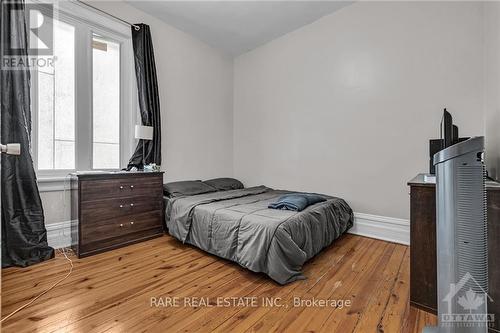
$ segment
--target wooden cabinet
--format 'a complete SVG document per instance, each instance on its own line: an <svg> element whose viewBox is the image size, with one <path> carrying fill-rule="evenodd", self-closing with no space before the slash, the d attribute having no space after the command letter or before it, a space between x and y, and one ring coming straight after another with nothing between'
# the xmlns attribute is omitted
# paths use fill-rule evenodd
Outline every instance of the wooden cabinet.
<svg viewBox="0 0 500 333"><path fill-rule="evenodd" d="M488 292L493 301L488 303L488 312L495 314L495 322L493 326L495 329L489 331L500 332L500 185L494 187L492 186L488 187L487 192L488 236L488 254L489 270L488 274L489 282L489 290Z"/></svg>
<svg viewBox="0 0 500 333"><path fill-rule="evenodd" d="M409 182L410 190L410 304L426 311L437 314L437 276L436 243L436 203L435 184L424 182L424 177L422 173ZM494 314L495 322L490 332L500 332L500 262L498 258L500 251L500 183L488 182L486 187L487 193L488 237L489 281L489 294L494 301L488 304L488 312Z"/></svg>
<svg viewBox="0 0 500 333"><path fill-rule="evenodd" d="M436 206L435 191L434 187L426 186L411 186L410 193L410 214L411 218L410 227L410 298L411 305L433 313L437 313L437 285L436 278L437 274L436 239Z"/></svg>
<svg viewBox="0 0 500 333"><path fill-rule="evenodd" d="M90 173L75 174L72 178L71 184L72 202L72 220L77 222L72 225L72 241L74 250L78 257L83 257L153 238L163 234L163 195L162 191L163 179L163 172L118 172L116 173Z"/></svg>

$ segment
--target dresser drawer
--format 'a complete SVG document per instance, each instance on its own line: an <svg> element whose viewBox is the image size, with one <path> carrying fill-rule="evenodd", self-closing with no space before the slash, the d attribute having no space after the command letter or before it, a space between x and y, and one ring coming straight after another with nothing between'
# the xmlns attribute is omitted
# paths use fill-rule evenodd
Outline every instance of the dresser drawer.
<svg viewBox="0 0 500 333"><path fill-rule="evenodd" d="M80 190L81 202L93 201L112 198L119 198L137 196L162 197L162 177L125 177L123 178L118 178L102 180L90 180L82 181L80 185Z"/></svg>
<svg viewBox="0 0 500 333"><path fill-rule="evenodd" d="M80 224L82 236L80 235L81 244L97 243L107 239L118 238L117 243L121 242L120 237L130 234L152 229L161 229L163 224L162 219L162 210L157 210L133 215L129 215L106 220L96 221L80 221L81 225Z"/></svg>
<svg viewBox="0 0 500 333"><path fill-rule="evenodd" d="M160 228L156 229L151 229L140 231L135 232L118 237L105 239L103 240L79 245L79 249L78 256L80 258L104 252L106 251L136 243L150 239L162 236L163 232L164 231Z"/></svg>
<svg viewBox="0 0 500 333"><path fill-rule="evenodd" d="M81 218L84 223L88 225L98 221L107 220L129 215L133 215L150 211L154 211L161 210L163 206L162 200L155 197L133 196L135 197L128 197L108 199L97 201L86 201L81 203Z"/></svg>
<svg viewBox="0 0 500 333"><path fill-rule="evenodd" d="M72 225L72 247L79 258L88 256L146 240L163 235L164 218L163 203L163 172L101 172L97 173L78 173L72 175L71 184L71 219L79 222Z"/></svg>

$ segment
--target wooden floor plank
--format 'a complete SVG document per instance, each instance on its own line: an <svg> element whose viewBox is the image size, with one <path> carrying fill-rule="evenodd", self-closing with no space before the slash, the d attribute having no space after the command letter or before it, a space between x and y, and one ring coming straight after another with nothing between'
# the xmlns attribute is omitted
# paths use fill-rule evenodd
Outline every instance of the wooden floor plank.
<svg viewBox="0 0 500 333"><path fill-rule="evenodd" d="M353 279L347 278L348 274L361 270L369 260L369 252L379 248L384 244L370 239L361 238L357 248L347 254L344 259L336 269L331 270L310 288L301 293L297 292L290 296L291 300L288 300L289 307L284 309L276 308L273 309L253 326L249 331L256 332L282 331L288 329L290 325L301 324L304 317L309 319L309 315L313 309L315 314L324 310L311 307L295 306L289 303L296 297L306 301L311 301L314 299L326 299L338 290L343 290L349 286Z"/></svg>
<svg viewBox="0 0 500 333"><path fill-rule="evenodd" d="M275 304L286 305L281 301L284 299L289 299L290 295L299 293L301 289L297 286L305 286L306 284L295 283L280 287L274 282L269 280L254 291L259 306L255 307L246 307L238 309L234 314L230 315L223 309L217 308L207 314L203 321L195 321L182 329L189 331L197 331L201 330L206 331L215 329L218 332L223 332L244 331L248 329L269 311L269 301L276 300ZM318 256L309 263L304 271L305 276L323 276L329 270L337 266L345 256L357 243L356 239L351 237L345 237L338 242L337 247L332 247L322 255Z"/></svg>
<svg viewBox="0 0 500 333"><path fill-rule="evenodd" d="M343 276L339 270L337 276L337 281L342 284L332 292L322 292L313 296L318 299L333 299L354 304L358 296L356 290L363 287L365 284L370 283L370 277L381 263L380 262L386 252L392 253L394 245L376 240L375 244L368 249L368 255L363 256L359 262L351 266L351 271L347 270ZM347 310L352 307L337 306L339 307L313 307L305 308L300 317L296 319L290 327L291 331L305 331L305 330L333 332L341 321L341 319L345 319L347 315Z"/></svg>
<svg viewBox="0 0 500 333"><path fill-rule="evenodd" d="M193 247L182 244L169 236L162 237L83 259L74 258L74 271L68 279L24 310L2 323L2 332L156 332L202 332L285 331L302 332L306 331L329 332L420 332L425 325L436 325L436 317L408 306L409 261L408 247L353 235L345 235L305 265L304 274L308 279L281 286L264 275L251 272L238 265L205 253ZM1 312L3 317L28 301L66 274L69 264L59 253L55 259L25 268L10 268L2 270ZM305 299L352 299L352 305L341 309L291 306L294 297ZM169 297L206 299L210 305L151 307L151 297ZM255 297L259 306L240 306L216 307L216 297ZM279 306L262 305L264 299L279 299Z"/></svg>
<svg viewBox="0 0 500 333"><path fill-rule="evenodd" d="M306 290L310 289L317 282L331 269L336 268L344 259L347 253L350 253L359 243L357 238L346 236L339 240L336 246L330 248L307 264L304 271L304 275L318 278L307 280L277 288L275 283L270 281L257 291L256 294L261 300L264 298L280 298L279 305L285 305L287 300L289 300L291 295L300 295ZM257 308L244 308L231 317L221 325L214 330L217 332L239 332L246 331L271 310L269 306L260 306ZM280 301L285 299L285 303Z"/></svg>
<svg viewBox="0 0 500 333"><path fill-rule="evenodd" d="M368 305L362 308L356 304L351 311L359 312L359 320L356 324L354 332L358 333L371 332L376 332L384 311L386 307L395 283L397 275L400 270L407 247L401 245L397 245L385 269L382 273L380 284L374 287L374 292L370 294L371 298Z"/></svg>
<svg viewBox="0 0 500 333"><path fill-rule="evenodd" d="M154 287L137 289L136 293L130 293L113 303L109 303L107 307L95 311L92 315L93 320L90 322L83 319L83 323L75 322L65 328L71 329L74 327L83 327L87 331L93 330L102 331L111 327L116 327L125 325L129 326L133 326L143 321L143 316L153 318L158 309L150 306L151 302L151 297L163 297L175 292L177 296L186 295L189 291L198 290L201 294L203 291L201 287L221 282L221 278L229 279L232 275L227 269L223 262L215 261L209 265L211 269L202 270L202 273L196 272L188 273L177 279L170 280L165 277L161 278L157 281L153 282ZM142 313L141 317L134 316L137 313ZM153 319L146 324L153 324ZM109 322L109 318L113 318L113 322ZM174 311L179 309L172 309L172 316Z"/></svg>
<svg viewBox="0 0 500 333"><path fill-rule="evenodd" d="M325 331L353 332L362 314L367 307L374 290L378 290L383 280L383 273L386 268L395 249L395 244L389 244L385 249L381 257L376 262L364 275L360 276L359 281L348 292L344 297L349 298L352 302L351 307L345 307L331 311L329 316L321 323L321 329ZM316 325L319 326L321 322L317 321Z"/></svg>
<svg viewBox="0 0 500 333"><path fill-rule="evenodd" d="M400 331L404 325L405 315L409 315L409 276L410 260L409 249L405 253L403 261L391 294L389 302L379 323L377 328L381 331L388 332Z"/></svg>

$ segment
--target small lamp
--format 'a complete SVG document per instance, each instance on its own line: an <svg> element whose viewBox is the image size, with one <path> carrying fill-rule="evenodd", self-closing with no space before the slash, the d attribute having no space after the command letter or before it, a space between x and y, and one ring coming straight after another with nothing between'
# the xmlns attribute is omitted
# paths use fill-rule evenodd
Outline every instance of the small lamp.
<svg viewBox="0 0 500 333"><path fill-rule="evenodd" d="M137 139L141 139L144 141L142 142L143 148L143 156L142 161L143 167L144 169L145 161L145 149L144 140L152 140L153 138L153 127L151 126L135 125L135 138Z"/></svg>
<svg viewBox="0 0 500 333"><path fill-rule="evenodd" d="M7 145L0 144L0 153L3 153L11 155L20 155L21 151L21 145L18 143L12 143L10 144L5 144Z"/></svg>

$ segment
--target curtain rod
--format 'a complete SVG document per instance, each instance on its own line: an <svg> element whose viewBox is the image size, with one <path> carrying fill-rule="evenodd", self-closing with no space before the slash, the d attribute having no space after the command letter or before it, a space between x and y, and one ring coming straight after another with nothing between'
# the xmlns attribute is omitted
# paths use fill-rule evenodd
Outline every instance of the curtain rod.
<svg viewBox="0 0 500 333"><path fill-rule="evenodd" d="M115 19L120 21L132 27L137 31L140 30L140 26L133 24L116 16L102 10L91 5L86 2L80 1L81 0L77 0L77 2L93 9L112 17Z"/></svg>

